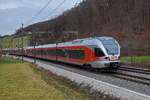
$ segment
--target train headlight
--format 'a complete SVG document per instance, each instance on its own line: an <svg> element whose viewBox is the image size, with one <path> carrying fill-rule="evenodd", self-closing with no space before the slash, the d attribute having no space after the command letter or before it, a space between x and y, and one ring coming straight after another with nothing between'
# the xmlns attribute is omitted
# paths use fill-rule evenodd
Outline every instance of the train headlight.
<svg viewBox="0 0 150 100"><path fill-rule="evenodd" d="M108 57L103 58L109 60L109 57Z"/></svg>

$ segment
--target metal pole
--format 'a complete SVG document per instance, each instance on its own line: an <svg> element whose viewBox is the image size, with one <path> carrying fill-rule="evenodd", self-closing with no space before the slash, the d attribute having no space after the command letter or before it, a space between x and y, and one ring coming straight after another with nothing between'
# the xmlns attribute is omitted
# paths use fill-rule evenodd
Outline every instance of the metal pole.
<svg viewBox="0 0 150 100"><path fill-rule="evenodd" d="M36 34L32 33L33 34L34 42L34 62L36 65L36 52L35 48L36 44L35 35Z"/></svg>
<svg viewBox="0 0 150 100"><path fill-rule="evenodd" d="M36 63L36 55L35 44L34 47L34 63Z"/></svg>
<svg viewBox="0 0 150 100"><path fill-rule="evenodd" d="M24 62L23 58L24 56L24 54L23 43L24 45L23 41L23 37L21 38L22 40L22 64Z"/></svg>
<svg viewBox="0 0 150 100"><path fill-rule="evenodd" d="M2 44L0 42L0 50L1 48L0 53L0 58L3 52L2 51Z"/></svg>
<svg viewBox="0 0 150 100"><path fill-rule="evenodd" d="M24 45L23 36L22 36L21 40L22 38L22 64L24 62L23 59L24 55L24 51L23 46ZM23 23L22 25L22 35L23 33Z"/></svg>
<svg viewBox="0 0 150 100"><path fill-rule="evenodd" d="M58 57L57 51L57 47L58 43L56 41L56 62Z"/></svg>
<svg viewBox="0 0 150 100"><path fill-rule="evenodd" d="M79 33L77 31L77 39L79 39Z"/></svg>
<svg viewBox="0 0 150 100"><path fill-rule="evenodd" d="M19 58L19 37L18 39L18 44L17 49L18 49L16 53L16 56L18 51L18 60Z"/></svg>

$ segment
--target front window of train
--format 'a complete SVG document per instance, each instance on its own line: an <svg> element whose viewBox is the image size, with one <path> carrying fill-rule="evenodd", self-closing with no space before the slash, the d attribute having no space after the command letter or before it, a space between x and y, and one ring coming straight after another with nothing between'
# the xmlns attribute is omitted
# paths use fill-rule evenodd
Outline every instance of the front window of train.
<svg viewBox="0 0 150 100"><path fill-rule="evenodd" d="M102 40L102 43L107 51L108 54L110 55L114 55L119 54L119 47L115 40L111 39L107 40Z"/></svg>

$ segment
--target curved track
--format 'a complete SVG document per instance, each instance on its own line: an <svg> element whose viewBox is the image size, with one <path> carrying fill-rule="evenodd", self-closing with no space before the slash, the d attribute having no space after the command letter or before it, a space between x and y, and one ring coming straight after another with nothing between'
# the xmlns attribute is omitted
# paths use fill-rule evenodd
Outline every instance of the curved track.
<svg viewBox="0 0 150 100"><path fill-rule="evenodd" d="M120 67L119 70L127 71L132 72L145 74L149 74L150 76L150 70L149 69L145 69L139 68L130 67L124 66L126 67Z"/></svg>
<svg viewBox="0 0 150 100"><path fill-rule="evenodd" d="M105 72L101 70L96 70L98 69L93 70L85 68L84 68L80 66L77 67L77 65L73 65L64 63L60 63L59 61L59 65L62 65L68 67L72 67L76 69L85 70L83 71L91 72L96 74L100 74L111 77L118 78L120 79L129 81L145 85L150 85L150 78L149 78L142 76L138 75L141 74L145 74L146 76L149 75L149 70L141 69L134 68L132 67L133 68L129 67L120 67L118 70L118 71L111 72L107 71L109 72ZM50 62L58 64L58 62L52 61ZM121 72L123 71L127 72L125 73ZM50 60L46 60L44 61L48 61ZM122 71L119 71L120 69ZM131 72L133 74L130 74ZM43 60L42 58L41 60ZM128 73L129 71L130 73Z"/></svg>
<svg viewBox="0 0 150 100"><path fill-rule="evenodd" d="M117 72L113 74L110 76L118 78L125 80L126 80L134 82L145 85L150 85L150 78L142 77L136 75L132 75L119 72Z"/></svg>

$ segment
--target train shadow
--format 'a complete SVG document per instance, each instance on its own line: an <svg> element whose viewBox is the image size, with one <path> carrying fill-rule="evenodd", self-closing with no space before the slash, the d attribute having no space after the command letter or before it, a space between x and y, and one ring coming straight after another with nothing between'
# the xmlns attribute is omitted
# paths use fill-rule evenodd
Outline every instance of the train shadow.
<svg viewBox="0 0 150 100"><path fill-rule="evenodd" d="M101 69L93 68L87 68L87 67L74 64L67 63L59 61L51 60L50 59L36 58L28 56L24 56L26 57L38 60L49 62L53 64L59 65L72 68L77 69L84 71L87 71L92 73L101 74L115 74L117 71L117 69L105 68Z"/></svg>

